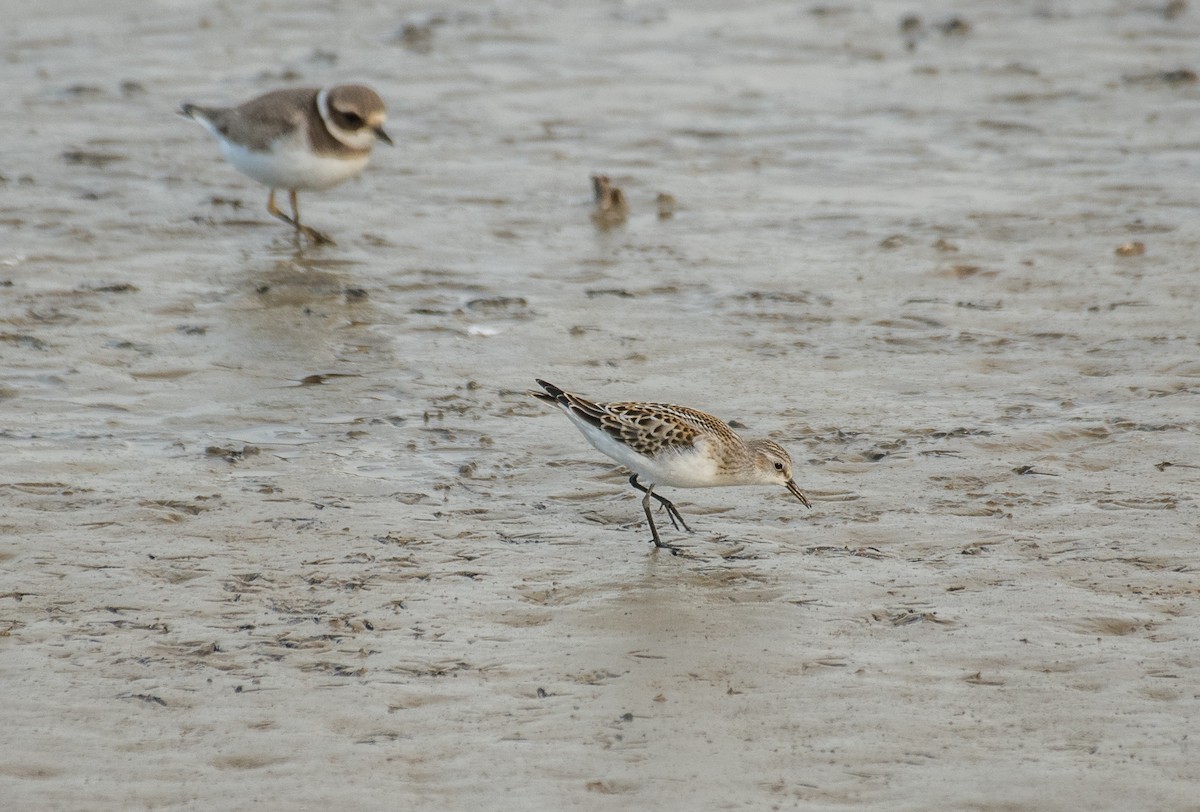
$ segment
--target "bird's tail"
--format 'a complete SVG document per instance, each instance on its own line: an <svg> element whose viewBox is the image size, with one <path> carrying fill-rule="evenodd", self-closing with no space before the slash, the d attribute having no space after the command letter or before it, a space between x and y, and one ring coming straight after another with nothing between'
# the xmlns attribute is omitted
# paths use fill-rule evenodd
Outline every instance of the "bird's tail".
<svg viewBox="0 0 1200 812"><path fill-rule="evenodd" d="M567 405L566 393L559 388L541 379L534 379L545 391L541 392L534 390L529 390L528 394L534 397L549 403L557 405Z"/></svg>
<svg viewBox="0 0 1200 812"><path fill-rule="evenodd" d="M567 392L541 379L534 379L546 392L539 392L529 389L529 394L539 399L552 404L562 409L574 419L580 419L596 427L601 428L607 412L603 405L597 404L578 395Z"/></svg>

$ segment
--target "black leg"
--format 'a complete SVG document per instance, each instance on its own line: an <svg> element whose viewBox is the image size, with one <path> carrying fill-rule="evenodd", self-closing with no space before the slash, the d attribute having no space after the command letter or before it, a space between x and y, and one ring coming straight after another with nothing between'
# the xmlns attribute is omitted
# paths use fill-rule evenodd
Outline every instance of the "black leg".
<svg viewBox="0 0 1200 812"><path fill-rule="evenodd" d="M666 510L674 528L678 530L680 527L689 534L694 532L686 523L676 507L673 503L658 494L652 493L652 488L648 489L639 482L636 473L630 477L630 484L636 489L653 496Z"/></svg>
<svg viewBox="0 0 1200 812"><path fill-rule="evenodd" d="M642 505L652 533L653 542L657 548L668 549L674 555L679 555L680 548L662 541L657 530L650 507L650 499L653 495L661 501L667 501L653 494L653 488L645 488L639 484L635 473L630 481L633 486L646 494L643 498ZM673 504L667 512L674 509Z"/></svg>

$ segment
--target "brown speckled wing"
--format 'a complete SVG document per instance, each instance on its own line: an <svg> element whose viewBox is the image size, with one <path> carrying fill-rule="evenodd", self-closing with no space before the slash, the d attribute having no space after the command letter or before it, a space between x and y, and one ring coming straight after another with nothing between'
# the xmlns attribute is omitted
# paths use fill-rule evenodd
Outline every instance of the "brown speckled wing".
<svg viewBox="0 0 1200 812"><path fill-rule="evenodd" d="M639 453L652 457L667 451L685 451L693 448L698 438L704 435L715 435L723 439L737 441L737 436L727 424L712 415L686 407L662 403L626 402L598 403L565 391L542 380L536 379L546 392L529 392L534 396L569 409L572 414L602 430Z"/></svg>
<svg viewBox="0 0 1200 812"><path fill-rule="evenodd" d="M685 451L693 448L697 440L706 435L733 437L732 431L725 423L710 415L687 407L661 403L616 402L599 405L604 410L599 425L603 430L643 455L654 457L669 451Z"/></svg>

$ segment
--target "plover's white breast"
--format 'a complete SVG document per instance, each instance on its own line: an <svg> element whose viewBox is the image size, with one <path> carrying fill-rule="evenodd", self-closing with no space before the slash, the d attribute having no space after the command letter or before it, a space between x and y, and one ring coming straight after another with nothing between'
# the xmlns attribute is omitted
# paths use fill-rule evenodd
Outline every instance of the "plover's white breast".
<svg viewBox="0 0 1200 812"><path fill-rule="evenodd" d="M302 133L297 132L273 141L269 150L263 151L252 150L218 135L223 156L239 171L271 188L303 191L328 189L360 174L369 162L369 153L346 158L322 155L312 151Z"/></svg>

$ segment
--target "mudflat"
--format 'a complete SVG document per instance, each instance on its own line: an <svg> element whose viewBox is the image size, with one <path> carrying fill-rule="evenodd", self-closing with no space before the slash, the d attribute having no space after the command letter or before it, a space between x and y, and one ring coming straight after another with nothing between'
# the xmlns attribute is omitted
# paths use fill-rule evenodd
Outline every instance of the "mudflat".
<svg viewBox="0 0 1200 812"><path fill-rule="evenodd" d="M960 3L943 15L902 3L440 3L86 4L24 3L0 31L4 88L0 199L0 797L9 809L1196 809L1200 792L1200 574L1197 570L1200 377L1198 10L1181 3ZM700 408L790 449L810 512L781 488L666 490L696 533L663 532L685 555L657 554L626 478L558 413L524 394L537 376L599 400L661 400ZM225 164L207 133L172 114L180 102L233 103L278 86L365 82L386 98L395 150L379 147L361 180L301 198L305 222L334 236L337 246L307 247L265 212L266 191ZM623 191L630 212L619 223L593 217L590 176L600 172Z"/></svg>

